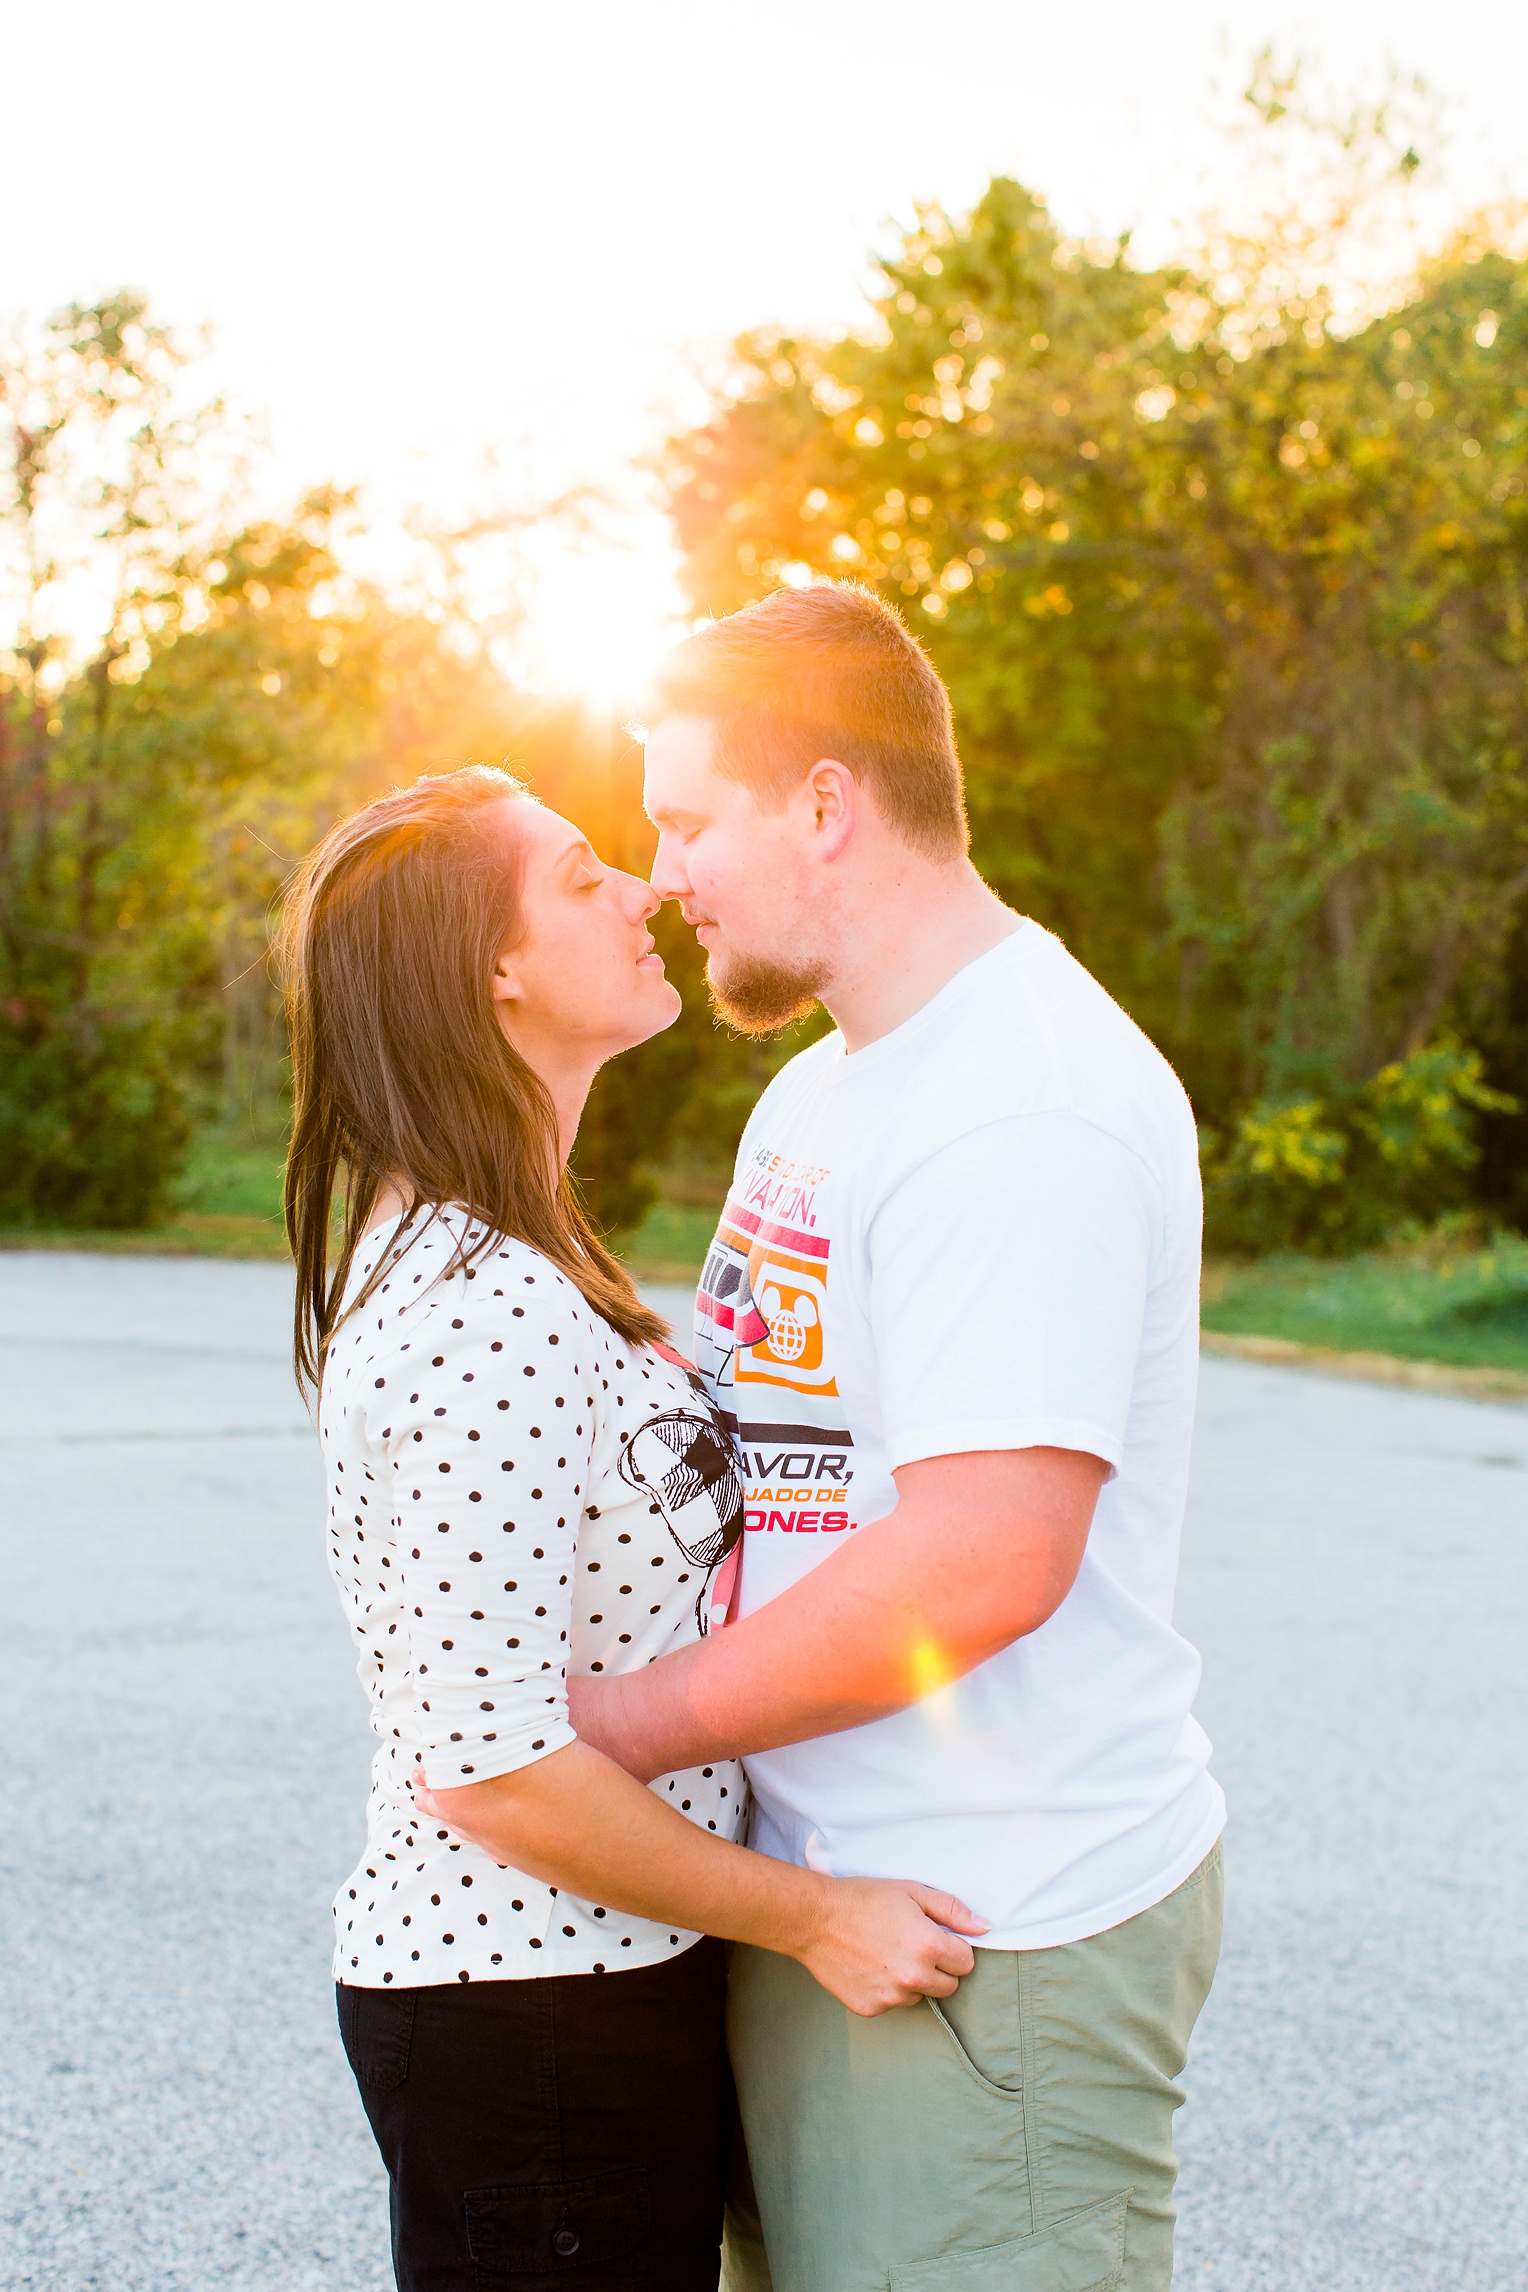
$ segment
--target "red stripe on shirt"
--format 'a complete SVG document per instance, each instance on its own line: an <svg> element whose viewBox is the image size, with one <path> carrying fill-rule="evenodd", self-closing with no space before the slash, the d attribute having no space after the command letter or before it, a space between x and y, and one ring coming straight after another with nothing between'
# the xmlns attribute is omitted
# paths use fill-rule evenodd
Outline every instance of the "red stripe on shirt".
<svg viewBox="0 0 1528 2292"><path fill-rule="evenodd" d="M723 1213L723 1222L734 1224L745 1232L769 1244L825 1260L830 1255L829 1239L805 1233L798 1229L767 1222L754 1213L740 1209L729 1202Z"/></svg>

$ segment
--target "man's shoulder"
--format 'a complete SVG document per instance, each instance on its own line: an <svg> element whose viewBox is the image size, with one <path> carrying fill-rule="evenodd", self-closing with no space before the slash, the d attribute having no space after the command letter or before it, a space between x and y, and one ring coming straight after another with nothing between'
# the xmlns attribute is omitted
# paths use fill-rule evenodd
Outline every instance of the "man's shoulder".
<svg viewBox="0 0 1528 2292"><path fill-rule="evenodd" d="M768 1082L753 1108L740 1143L739 1162L744 1158L744 1149L757 1142L762 1130L795 1110L842 1059L842 1037L835 1029L795 1054Z"/></svg>
<svg viewBox="0 0 1528 2292"><path fill-rule="evenodd" d="M997 949L946 1013L904 1081L897 1130L911 1154L927 1153L991 1122L1023 1116L1070 1115L1119 1139L1165 1179L1186 1160L1197 1166L1193 1115L1184 1088L1166 1057L1100 983L1054 935L1030 921Z"/></svg>

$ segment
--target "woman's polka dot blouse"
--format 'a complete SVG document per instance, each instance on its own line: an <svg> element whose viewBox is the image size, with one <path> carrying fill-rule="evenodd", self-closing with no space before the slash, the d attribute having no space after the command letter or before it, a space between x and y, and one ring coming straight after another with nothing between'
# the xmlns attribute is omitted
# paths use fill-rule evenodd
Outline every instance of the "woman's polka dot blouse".
<svg viewBox="0 0 1528 2292"><path fill-rule="evenodd" d="M366 1852L335 1900L337 1980L375 1988L611 1970L671 1957L698 1937L573 1898L506 1866L415 1813L409 1782L420 1759L430 1785L447 1788L513 1771L569 1744L566 1673L631 1670L691 1641L707 1627L710 1580L741 1529L741 1488L729 1443L698 1382L679 1365L622 1339L555 1267L524 1243L490 1238L455 1205L382 1233L358 1256L324 1372L319 1420L330 1483L329 1557L356 1645L376 1736ZM734 1839L745 1808L742 1770L731 1761L657 1780L651 1787L699 1826Z"/></svg>

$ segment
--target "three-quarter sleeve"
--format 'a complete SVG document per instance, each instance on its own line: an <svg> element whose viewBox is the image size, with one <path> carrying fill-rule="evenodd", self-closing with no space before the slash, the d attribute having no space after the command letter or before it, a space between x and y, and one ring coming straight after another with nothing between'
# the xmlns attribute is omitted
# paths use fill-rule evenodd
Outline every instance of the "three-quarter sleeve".
<svg viewBox="0 0 1528 2292"><path fill-rule="evenodd" d="M565 1691L577 1539L594 1437L594 1367L588 1309L571 1285L549 1268L533 1275L506 1269L502 1287L487 1271L467 1292L456 1282L435 1301L415 1335L373 1378L365 1412L392 1474L403 1631L420 1714L425 1777L431 1788L457 1787L517 1770L573 1741Z"/></svg>

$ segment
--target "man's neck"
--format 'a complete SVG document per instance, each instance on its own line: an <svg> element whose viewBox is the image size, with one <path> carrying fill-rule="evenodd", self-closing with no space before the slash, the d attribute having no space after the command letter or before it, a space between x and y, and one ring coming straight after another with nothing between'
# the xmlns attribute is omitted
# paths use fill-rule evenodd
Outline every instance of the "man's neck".
<svg viewBox="0 0 1528 2292"><path fill-rule="evenodd" d="M849 1053L861 1050L913 1017L961 971L1021 928L1024 921L986 886L968 862L953 868L917 868L870 903L870 915L852 935L848 957L822 991L821 999L840 1030Z"/></svg>

